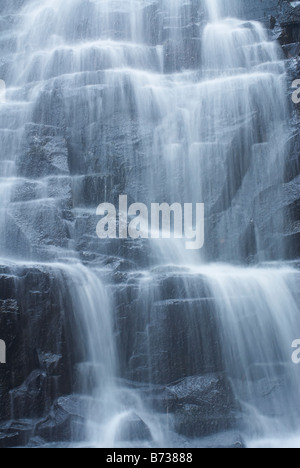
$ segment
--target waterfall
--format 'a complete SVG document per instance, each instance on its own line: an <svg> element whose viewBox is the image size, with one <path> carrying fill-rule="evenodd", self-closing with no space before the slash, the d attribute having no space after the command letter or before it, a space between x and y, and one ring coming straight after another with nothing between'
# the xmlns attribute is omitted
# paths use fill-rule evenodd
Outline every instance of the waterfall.
<svg viewBox="0 0 300 468"><path fill-rule="evenodd" d="M107 448L125 445L126 437L139 438L144 432L157 445L162 444L164 439L158 418L149 414L144 407L139 393L122 385L117 383L118 368L117 351L114 334L113 318L111 313L113 306L112 300L100 278L102 271L92 271L80 264L58 265L52 264L51 269L64 287L72 302L73 318L75 322L75 329L79 330L77 341L78 347L84 350L84 359L77 367L77 391L81 394L90 396L84 398L84 405L87 417L85 436L90 446ZM140 436L137 431L141 431Z"/></svg>
<svg viewBox="0 0 300 468"><path fill-rule="evenodd" d="M17 16L10 37L0 36L10 60L0 69L7 86L6 100L0 104L0 256L2 265L39 265L54 276L60 286L58 294L68 297L80 357L73 370L75 376L74 393L84 400L86 421L84 445L107 447L138 446L152 447L201 446L203 438L216 432L239 431L249 446L283 445L299 429L298 392L300 377L291 360L291 343L299 337L299 275L296 265L286 263L284 175L289 136L285 66L278 46L259 22L236 19L236 2L216 0L63 0L26 1ZM102 240L96 237L96 207L103 202L114 203L122 193L132 202L153 203L205 203L206 243L201 252L188 252L181 240ZM10 16L10 5L3 7L3 17Z"/></svg>
<svg viewBox="0 0 300 468"><path fill-rule="evenodd" d="M279 445L288 433L298 433L299 412L295 405L299 387L299 377L291 360L290 348L295 336L300 332L296 320L299 309L297 295L297 282L299 278L292 269L280 267L276 269L240 270L213 267L208 273L209 284L216 301L216 308L220 320L222 347L235 392L239 397L243 407L245 430L247 435L257 439L263 438L267 433L270 439L274 437L274 446Z"/></svg>
<svg viewBox="0 0 300 468"><path fill-rule="evenodd" d="M205 2L207 10L208 10L209 19L213 22L218 21L216 20L220 19L220 6L218 0L214 0L210 1L207 1Z"/></svg>

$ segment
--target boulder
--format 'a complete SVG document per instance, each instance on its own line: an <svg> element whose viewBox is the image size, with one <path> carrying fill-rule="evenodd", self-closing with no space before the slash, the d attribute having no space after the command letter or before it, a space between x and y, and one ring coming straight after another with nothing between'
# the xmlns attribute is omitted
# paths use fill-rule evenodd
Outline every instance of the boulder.
<svg viewBox="0 0 300 468"><path fill-rule="evenodd" d="M242 436L237 432L231 431L227 431L212 436L206 437L202 439L198 448L215 449L243 449L247 448L244 440Z"/></svg>
<svg viewBox="0 0 300 468"><path fill-rule="evenodd" d="M158 394L155 400L155 405L159 404L164 407L166 413L173 415L174 426L176 431L180 434L193 438L202 437L236 428L238 419L239 405L235 398L230 384L224 373L219 374L212 374L190 377L166 388L161 395Z"/></svg>
<svg viewBox="0 0 300 468"><path fill-rule="evenodd" d="M48 416L43 420L37 424L35 431L35 436L40 438L47 442L79 441L84 439L85 427L85 421L84 416L87 410L83 401L75 396L71 396L67 397L63 397L57 400Z"/></svg>
<svg viewBox="0 0 300 468"><path fill-rule="evenodd" d="M117 431L116 440L121 441L151 441L152 439L151 433L149 428L145 422L141 418L135 414L131 414L123 420L120 425Z"/></svg>
<svg viewBox="0 0 300 468"><path fill-rule="evenodd" d="M168 384L186 377L203 373L218 372L223 370L223 363L218 336L215 303L201 275L190 279L185 273L171 272L163 274L159 272L151 276L151 282L141 281L138 276L132 276L132 282L126 286L122 285L116 292L116 302L118 310L118 322L120 355L122 359L122 377L141 382L150 382L154 384Z"/></svg>
<svg viewBox="0 0 300 468"><path fill-rule="evenodd" d="M34 428L35 420L20 420L18 421L12 421L5 423L0 424L0 448L7 448L12 447L23 446L27 445L34 432Z"/></svg>

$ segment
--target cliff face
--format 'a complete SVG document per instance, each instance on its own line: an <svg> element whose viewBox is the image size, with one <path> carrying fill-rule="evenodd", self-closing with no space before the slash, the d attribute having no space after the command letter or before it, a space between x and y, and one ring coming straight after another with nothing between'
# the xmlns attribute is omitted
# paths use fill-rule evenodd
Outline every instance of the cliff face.
<svg viewBox="0 0 300 468"><path fill-rule="evenodd" d="M147 266L153 253L146 242L137 243L110 241L99 243L95 231L96 224L95 207L103 201L117 204L119 194L126 193L130 203L137 200L148 203L153 184L148 173L149 163L146 153L148 148L156 149L152 123L159 120L158 110L139 109L139 97L134 93L149 78L147 74L162 68L166 75L182 70L197 71L203 59L202 33L207 20L203 2L193 2L181 12L180 21L162 14L159 2L148 3L138 14L144 42L138 55L129 48L122 52L118 51L113 64L109 48L99 53L94 48L88 53L78 45L83 38L94 41L99 33L112 34L116 40L132 41L127 26L131 18L124 12L113 12L106 25L98 25L93 23L93 3L78 3L76 16L66 24L68 41L75 44L74 52L62 47L45 58L42 54L30 55L32 46L28 46L28 62L19 62L22 70L16 70L13 65L24 51L16 34L22 18L17 15L21 7L30 3L25 1L17 2L2 2L2 29L0 74L9 87L18 87L24 81L29 83L15 97L20 100L19 109L9 107L6 116L12 126L11 136L7 131L3 138L3 153L15 153L14 166L18 180L10 190L11 203L5 221L5 231L0 240L1 250L15 258L43 261L58 258L66 251L71 255L78 255L83 261L92 260L101 262L106 255ZM264 230L264 223L272 226L271 218L274 214L263 209L255 226L252 221L255 202L267 207L269 201L268 197L277 197L277 212L290 213L284 230L274 225L276 237L296 240L285 256L290 259L297 257L298 242L297 203L294 187L299 166L297 155L298 141L297 108L291 103L293 118L289 125L296 131L291 141L290 158L286 163L286 185L273 194L262 186L249 196L249 203L245 207L248 213L240 226L232 226L232 245L241 244L235 253L236 260L252 262L259 258L255 229ZM290 85L298 76L297 60L299 49L297 34L290 31L289 26L297 29L297 8L292 8L287 1L280 4L275 0L228 3L227 9L249 20L261 20L269 30L270 37L281 42L286 57ZM212 191L212 206L207 223L206 259L211 261L230 260L220 245L220 235L215 234L216 224L224 211L228 210L249 169L250 152L234 137L231 159L226 160L224 165L239 166L239 153L245 153L244 162L232 183L228 167L224 168L225 175L207 174L221 178ZM137 68L145 67L145 76L119 76L117 65L122 60ZM260 249L265 251L265 258L276 259L276 246L272 246L274 237L273 233L261 241ZM28 104L32 82L48 82L32 108ZM156 163L153 157L153 170L161 184L168 183L167 167L154 168ZM37 25L33 23L24 34L34 44ZM175 195L185 201L193 196L187 191ZM18 136L18 126L24 117L25 131ZM172 146L171 137L166 136L166 145ZM73 71L86 66L87 70L82 73ZM263 143L256 134L257 144ZM253 100L257 99L254 88Z"/></svg>
<svg viewBox="0 0 300 468"><path fill-rule="evenodd" d="M0 446L13 446L26 444L33 433L33 426L37 420L49 412L54 401L58 396L72 391L72 364L75 348L70 349L72 343L69 339L72 328L67 304L62 296L58 293L60 286L50 272L40 267L11 267L1 267L0 280L1 295L0 306L0 328L2 337L8 345L7 354L7 365L0 366L0 409L1 421L10 420L19 422L0 424Z"/></svg>
<svg viewBox="0 0 300 468"><path fill-rule="evenodd" d="M283 2L282 7L277 15L277 29L275 29L278 39L283 49L286 60L289 86L288 93L291 99L292 117L290 123L292 134L290 144L290 156L286 164L286 173L285 180L287 184L287 191L288 209L287 213L288 219L287 230L286 234L291 241L290 243L291 247L289 253L290 258L299 258L300 240L299 220L300 218L299 173L300 169L300 156L299 152L300 146L300 119L299 94L295 92L299 86L299 82L295 84L295 80L299 80L300 70L299 62L300 44L299 27L300 29L300 7L292 8L287 2Z"/></svg>
<svg viewBox="0 0 300 468"><path fill-rule="evenodd" d="M289 214L291 221L291 226L290 231L294 241L291 256L299 257L300 235L299 226L300 212L299 187L300 155L299 156L300 142L300 129L300 115L299 98L296 102L292 99L294 102L292 108L292 116L291 127L293 131L293 137L291 141L291 155L290 159L287 163L286 175L286 179L290 184L295 194L295 198L289 206ZM300 11L299 6L292 11L288 7L286 13L278 18L283 31L279 37L282 44L285 55L287 59L287 67L289 79L289 83L292 87L292 93L295 92L294 80L299 80L300 71L299 60L299 33L300 23L299 19ZM297 98L300 96L297 93Z"/></svg>
<svg viewBox="0 0 300 468"><path fill-rule="evenodd" d="M150 381L156 388L155 404L160 411L176 414L176 431L186 437L207 436L215 432L236 429L235 415L240 410L229 385L217 337L216 323L212 313L212 302L204 283L198 280L186 290L187 274L181 270L176 273L158 269L151 289L140 289L140 270L153 261L153 254L144 241L107 241L100 244L95 234L97 203L105 201L116 202L120 193L128 193L133 201L144 189L127 181L139 180L135 162L150 138L147 124L142 129L134 108L129 82L123 88L129 90L128 107L132 105L130 122L124 118L122 96L114 95L110 88L103 84L103 71L95 75L77 76L69 94L57 80L57 88L44 90L25 129L16 157L16 171L18 179L12 190L9 214L6 219L5 250L15 260L21 260L25 251L31 265L13 266L4 262L0 269L0 338L7 342L7 366L0 366L0 447L59 441L81 439L83 435L85 400L81 397L70 396L77 385L76 374L83 352L77 342L68 292L55 273L44 264L67 252L88 266L102 266L104 278L114 289L116 332L121 359L120 374L122 378L142 383ZM287 1L265 0L242 0L236 11L246 19L263 21L271 37L280 42L286 61L291 109L289 154L285 169L285 180L278 198L278 209L286 213L286 229L281 235L290 240L286 259L297 259L300 253L300 105L292 102L292 82L300 77L300 7L293 8ZM173 73L183 69L196 70L201 58L200 36L207 21L204 9L195 1L184 17L184 21L174 27L168 17L163 24L158 2L149 2L141 13L150 61L154 70L157 65L153 47L162 46L162 60L165 73ZM27 0L2 0L0 8L1 46L0 77L14 87L11 70L17 47L16 31L20 20L18 13ZM85 2L79 11L75 31L70 24L70 38L78 41L83 37L95 38L97 33L88 21L93 15L93 3ZM76 94L76 89L84 86L102 103L103 115L95 111L92 117L84 96ZM115 37L127 41L128 35L126 15L119 12L111 21L115 28ZM150 323L136 320L139 309L144 309L146 295L156 311ZM57 55L53 60L53 73L62 66L68 76L68 63ZM211 348L203 350L203 357L195 360L199 343L210 337ZM124 159L129 158L133 168L129 180L124 167ZM242 441L235 436L224 445L242 446ZM151 366L145 350L146 335L152 354ZM10 121L17 121L19 110L11 109ZM184 319L187 313L193 315L188 326ZM247 255L256 255L255 247L251 246ZM194 311L201 304L201 316ZM10 137L3 141L9 149ZM203 405L203 400L211 402L208 406ZM100 61L109 60L104 54ZM145 389L145 399L150 398Z"/></svg>
<svg viewBox="0 0 300 468"><path fill-rule="evenodd" d="M282 47L284 57L286 61L286 67L288 78L288 85L287 92L290 97L290 106L292 115L289 125L291 132L289 155L286 161L285 178L286 183L279 201L279 209L283 209L286 214L286 226L285 235L289 245L287 256L289 259L299 258L300 248L300 238L299 225L300 213L299 208L300 204L299 199L299 174L300 170L299 139L300 138L299 103L293 102L292 95L295 91L293 84L295 80L299 79L300 73L299 62L300 64L300 38L299 34L300 28L300 6L293 7L291 1L268 0L247 2L246 0L241 0L238 10L241 17L250 20L256 20L262 22L269 31L270 37L279 42Z"/></svg>

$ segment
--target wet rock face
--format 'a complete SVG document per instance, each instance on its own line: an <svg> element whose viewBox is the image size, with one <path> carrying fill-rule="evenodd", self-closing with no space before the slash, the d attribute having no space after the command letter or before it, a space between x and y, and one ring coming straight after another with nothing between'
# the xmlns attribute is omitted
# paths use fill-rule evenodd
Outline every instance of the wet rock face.
<svg viewBox="0 0 300 468"><path fill-rule="evenodd" d="M34 110L31 123L26 126L16 162L17 173L21 180L13 188L12 201L7 222L7 250L15 256L21 256L25 251L31 259L52 260L60 249L74 249L85 263L110 265L114 271L117 334L121 364L121 377L137 382L151 384L151 405L163 414L169 413L175 430L185 437L200 437L235 428L237 407L225 374L216 326L215 307L201 280L187 289L184 275L158 274L157 284L141 289L137 272L134 280L128 273L145 266L150 255L146 243L116 242L99 242L95 234L96 219L95 208L102 201L114 202L121 192L133 197L142 189L127 182L123 159L133 153L132 166L142 155L142 148L150 139L147 128L141 129L133 106L129 120L117 97L113 101L111 90L103 85L103 71L94 78L78 77L77 86L93 86L94 99L103 102L103 108L91 118L87 118L86 100L71 94L64 94L59 80L54 93L43 92ZM7 365L0 368L0 447L42 443L56 441L82 440L84 432L84 401L72 398L74 365L80 361L72 337L72 313L67 296L61 293L64 285L58 284L50 272L38 267L11 268L3 266L0 270L0 336L7 344ZM146 26L145 36L148 46L163 46L163 63L165 74L187 69L193 70L201 60L201 32L206 20L196 1L184 12L184 23L172 29L166 20L164 24L156 1L146 7L143 14ZM264 22L269 28L271 16L277 20L272 35L280 40L286 55L289 81L300 78L300 31L299 8L293 9L288 1L268 0L241 0L245 20L256 19ZM286 257L294 258L300 255L300 136L299 132L300 118L299 105L293 108L291 148L287 162L285 184L278 203L280 209L290 212L285 235L293 240ZM5 12L0 26L9 31L17 20L13 15L27 0L1 0L0 13ZM8 68L16 46L14 38L0 38L4 57L0 64L1 77L9 79ZM134 415L121 430L128 434L140 434L141 439L150 437L148 427ZM210 438L205 444L215 446L243 446L243 441L233 433L218 439ZM126 39L126 19L120 14L115 19L115 39ZM87 22L80 20L92 12L79 11L78 37L94 37L94 32L86 29ZM254 256L251 225L246 234L249 239L249 251L246 256ZM263 194L257 202L262 205L274 196L272 191ZM209 337L210 347L202 347ZM90 209L85 214L80 213L81 208ZM140 180L138 172L130 177ZM83 110L76 115L75 108ZM153 385L159 386L153 393ZM12 418L19 421L6 422Z"/></svg>
<svg viewBox="0 0 300 468"><path fill-rule="evenodd" d="M118 321L117 325L122 366L122 376L131 380L147 383L158 384L169 384L185 377L223 370L223 362L218 337L215 304L202 278L189 278L183 274L174 275L160 273L150 284L140 282L138 275L131 278L131 286L119 285L116 295L116 301L118 308Z"/></svg>
<svg viewBox="0 0 300 468"><path fill-rule="evenodd" d="M195 438L203 437L220 432L233 429L237 427L237 422L236 415L240 409L235 399L230 385L225 374L219 373L190 377L186 378L172 385L167 386L161 393L157 392L153 405L157 408L168 413L173 421L174 427L177 433L188 437Z"/></svg>
<svg viewBox="0 0 300 468"><path fill-rule="evenodd" d="M85 416L87 409L87 405L84 400L78 397L69 396L71 397L61 397L55 402L49 414L45 418L38 422L34 431L34 436L45 442L79 441L84 439L85 421Z"/></svg>
<svg viewBox="0 0 300 468"><path fill-rule="evenodd" d="M240 0L240 7L241 15L246 19L258 20L264 23L266 27L270 29L270 34L273 39L278 41L282 47L283 53L287 60L286 64L289 88L288 93L290 95L292 116L289 125L291 129L291 137L285 171L285 185L279 195L278 204L279 209L284 212L286 220L286 226L284 236L287 241L286 257L291 260L300 256L300 231L299 227L300 219L300 197L299 182L298 178L300 170L300 119L299 104L292 103L292 92L296 90L291 88L293 81L300 78L300 69L299 65L300 55L300 6L293 7L291 0L256 0L249 2L246 0ZM265 203L270 195L262 193L258 200L260 204Z"/></svg>
<svg viewBox="0 0 300 468"><path fill-rule="evenodd" d="M285 181L287 182L284 195L286 200L287 223L286 236L289 241L289 247L287 253L288 258L297 258L300 254L300 200L299 178L300 168L300 109L299 104L293 100L293 94L295 90L294 80L300 80L300 5L294 8L287 2L283 2L281 10L278 15L278 22L281 28L281 32L279 36L279 40L282 45L284 53L287 58L287 69L289 89L289 93L291 101L292 117L290 123L291 133L290 148L289 155L286 162L286 168Z"/></svg>
<svg viewBox="0 0 300 468"><path fill-rule="evenodd" d="M135 90L129 76L119 81L112 75L108 81L107 74L112 67L108 55L98 57L95 51L91 51L94 71L89 68L67 84L62 77L72 73L70 57L57 53L43 70L47 84L36 100L17 152L16 171L19 178L13 189L12 200L6 221L7 225L5 244L8 254L21 257L23 253L34 260L50 260L60 255L63 249L75 251L82 257L103 260L103 256L110 255L132 259L132 252L136 247L124 242L99 243L95 231L97 221L95 210L99 203L107 201L115 204L120 193L127 193L130 199L149 200L149 188L142 182L142 175L146 173L149 162L144 160L145 148L154 144L148 122L141 121L140 110L134 97ZM207 20L202 1L192 1L184 4L174 16L162 13L160 1L153 1L141 10L141 23L144 27L143 40L146 45L147 60L138 65L140 69L147 61L147 70L156 72L162 65L165 74L186 70L193 71L201 65L202 33ZM262 21L269 27L271 16L277 20L273 33L275 39L290 26L297 27L298 7L294 9L288 1L266 0L240 0L236 2L223 2L231 13L244 16L245 20L254 19ZM0 43L3 57L0 63L0 76L12 87L12 58L16 52L15 31L19 21L18 14L20 8L29 1L16 1L12 2L3 1L1 5L2 18L8 33L0 37ZM74 24L68 24L67 39L70 43L86 39L96 40L98 36L92 21L95 6L91 3L78 2L78 11L74 18ZM245 248L240 254L243 260L252 261L256 258L257 248L253 223L249 222L244 226L242 236L245 241ZM111 20L116 40L129 40L128 26L129 18L125 12L113 12ZM217 238L206 243L208 260L215 260L216 256L225 256ZM229 208L217 203L207 225L209 233L215 228L215 217ZM29 83L40 80L41 67L39 62L27 79ZM285 53L298 54L297 44L290 44L293 38L284 41L288 47L294 46ZM238 164L240 153L243 149L232 152L232 163ZM156 47L161 49L161 63L157 62ZM294 231L277 234L283 236L295 236ZM20 93L20 101L29 92L27 88ZM291 217L295 214L294 200L291 200ZM229 204L238 190L242 179L230 197ZM143 263L143 256L139 255L135 260L139 265ZM288 251L287 256L291 257L293 253ZM88 101L93 104L89 109ZM18 117L12 114L12 120Z"/></svg>
<svg viewBox="0 0 300 468"><path fill-rule="evenodd" d="M54 127L40 126L29 123L26 127L24 150L20 155L17 162L19 176L26 178L35 180L50 176L61 176L69 174L68 153L67 144L59 129Z"/></svg>
<svg viewBox="0 0 300 468"><path fill-rule="evenodd" d="M284 43L287 44L295 43L300 41L300 6L293 7L289 5L285 5L283 13L280 17L279 21L283 29L283 33L282 38Z"/></svg>
<svg viewBox="0 0 300 468"><path fill-rule="evenodd" d="M262 22L267 26L269 26L270 17L272 16L276 17L279 8L279 4L278 0L254 0L250 2L246 0L239 0L235 2L236 14L240 17L244 18L248 20L254 20Z"/></svg>
<svg viewBox="0 0 300 468"><path fill-rule="evenodd" d="M288 93L290 97L292 117L288 124L291 129L291 138L285 170L285 183L279 196L278 203L279 210L284 212L286 220L286 225L284 236L287 241L286 257L291 260L300 256L300 231L299 227L300 219L300 213L299 209L300 203L299 177L300 169L300 108L298 104L292 102L292 94L296 89L291 87L294 80L300 79L300 6L293 7L292 2L288 0L282 0L278 2L277 0L260 0L249 2L242 0L242 6L243 12L245 18L258 20L264 22L267 28L270 28L271 37L278 41L282 47L283 53L286 58L286 66L289 86ZM259 203L264 203L265 194L261 195Z"/></svg>
<svg viewBox="0 0 300 468"><path fill-rule="evenodd" d="M1 293L0 306L0 327L1 337L7 344L7 365L0 365L0 420L35 418L40 417L49 410L54 400L60 395L71 391L72 387L71 371L73 358L68 343L71 329L68 325L67 308L59 296L58 287L50 274L38 268L28 268L12 269L5 267L0 267L0 289Z"/></svg>

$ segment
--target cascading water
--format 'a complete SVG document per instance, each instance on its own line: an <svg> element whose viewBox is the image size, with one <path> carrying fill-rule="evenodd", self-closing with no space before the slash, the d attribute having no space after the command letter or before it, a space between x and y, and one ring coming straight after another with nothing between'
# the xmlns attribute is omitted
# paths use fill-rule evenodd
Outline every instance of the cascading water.
<svg viewBox="0 0 300 468"><path fill-rule="evenodd" d="M160 426L159 418L152 416L146 410L138 393L117 383L116 378L118 371L117 351L113 329L113 320L111 312L113 306L112 301L99 278L104 271L92 271L79 264L74 265L57 265L56 272L62 284L64 284L72 301L72 308L76 327L80 332L78 340L82 341L81 346L85 351L87 360L79 364L77 370L77 390L84 395L90 395L83 399L84 408L88 419L85 435L90 444L97 447L112 448L116 446L129 445L131 437L139 439L142 435L140 443L142 445L145 435L151 439L153 444L158 446L163 443L164 439ZM140 436L135 430L141 431Z"/></svg>
<svg viewBox="0 0 300 468"><path fill-rule="evenodd" d="M228 269L221 267L211 269L207 274L212 293L216 299L216 310L220 319L222 347L228 372L232 380L233 388L242 405L244 430L248 437L258 439L266 436L273 439L274 448L284 442L285 438L298 432L299 411L297 405L299 389L299 377L291 360L290 348L295 336L300 332L296 319L299 312L297 296L297 283L299 279L292 269L277 266L277 269Z"/></svg>
<svg viewBox="0 0 300 468"><path fill-rule="evenodd" d="M285 259L284 215L278 204L282 188L288 137L285 69L277 45L270 41L262 25L231 18L237 9L233 1L133 0L73 0L29 1L25 1L14 30L15 53L4 71L8 97L0 108L0 135L2 151L0 157L0 251L3 264L36 262L56 277L62 293L67 292L81 347L82 360L76 366L77 381L75 391L83 395L87 421L85 443L103 447L126 446L201 446L202 436L231 429L241 430L248 445L280 444L296 430L300 415L296 410L300 380L291 361L291 344L298 335L298 271L275 262ZM99 241L96 237L96 206L101 202L114 202L123 192L134 202L206 203L206 244L201 254L187 254L183 244L177 240L123 243ZM203 408L202 393L211 385L220 385L214 393L216 399ZM230 388L222 383L224 375L231 380ZM224 401L216 397L221 391Z"/></svg>

